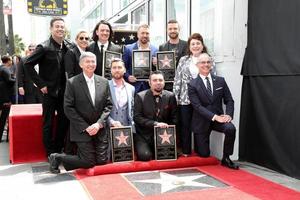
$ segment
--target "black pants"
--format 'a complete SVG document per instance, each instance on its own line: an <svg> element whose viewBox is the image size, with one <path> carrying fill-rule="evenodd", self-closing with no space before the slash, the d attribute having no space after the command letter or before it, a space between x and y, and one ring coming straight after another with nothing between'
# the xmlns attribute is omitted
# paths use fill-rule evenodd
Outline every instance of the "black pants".
<svg viewBox="0 0 300 200"><path fill-rule="evenodd" d="M2 140L3 132L4 130L8 115L9 115L10 109L10 105L4 106L5 105L1 105L0 108L2 112L1 111L0 122L0 143Z"/></svg>
<svg viewBox="0 0 300 200"><path fill-rule="evenodd" d="M191 105L181 105L179 106L180 118L180 145L182 148L182 153L185 154L191 154L191 136L192 134L191 129L191 125L193 109Z"/></svg>
<svg viewBox="0 0 300 200"><path fill-rule="evenodd" d="M210 141L209 140L212 129L217 131L225 134L225 138L223 148L223 157L227 157L233 154L234 145L236 129L234 125L231 123L224 123L212 122L208 131L200 133L194 133L195 145L195 149L198 154L202 157L206 157L210 156L210 152L209 145Z"/></svg>
<svg viewBox="0 0 300 200"><path fill-rule="evenodd" d="M153 136L147 136L137 133L133 135L134 139L134 145L137 156L137 160L144 161L148 161L153 159L154 157L154 140Z"/></svg>
<svg viewBox="0 0 300 200"><path fill-rule="evenodd" d="M62 151L67 130L69 125L69 121L65 115L64 113L63 106L63 96L62 94L57 97L53 97L48 95L44 95L43 97L43 101L42 105L43 109L43 142L48 156L52 153L56 152L60 153ZM57 112L57 116L55 133L53 134L54 121L55 111Z"/></svg>
<svg viewBox="0 0 300 200"><path fill-rule="evenodd" d="M32 92L28 93L27 94L25 90L24 102L25 104L29 104L42 103L43 97L42 92L38 89L40 88L34 87Z"/></svg>
<svg viewBox="0 0 300 200"><path fill-rule="evenodd" d="M107 163L107 159L108 139L106 132L107 131L101 131L101 133L96 134L98 135L93 136L91 141L87 142L76 142L78 148L77 149L77 155L66 155L61 158L61 161L64 167L67 171L70 170L81 168L90 168L95 166L96 165L102 165ZM83 133L86 134L88 133Z"/></svg>

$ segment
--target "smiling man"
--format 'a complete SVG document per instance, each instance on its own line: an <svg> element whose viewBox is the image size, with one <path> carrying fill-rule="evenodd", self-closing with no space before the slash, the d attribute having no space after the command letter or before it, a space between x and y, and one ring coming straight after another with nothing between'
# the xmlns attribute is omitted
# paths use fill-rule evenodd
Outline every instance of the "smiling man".
<svg viewBox="0 0 300 200"><path fill-rule="evenodd" d="M70 121L70 139L72 142L76 142L77 148L77 155L69 155L54 153L49 156L50 168L50 173L60 173L59 166L61 163L67 171L79 168L89 168L98 165L105 164L107 161L108 135L106 129L106 122L112 107L111 99L108 82L106 79L94 74L96 67L96 56L90 52L82 52L79 63L82 69L82 73L73 77L67 81L67 83L64 101L64 109L66 114Z"/></svg>
<svg viewBox="0 0 300 200"><path fill-rule="evenodd" d="M155 71L150 73L149 81L150 89L141 92L137 94L135 98L134 109L134 120L136 129L136 133L134 135L134 142L135 148L137 155L137 159L143 161L147 161L153 159L154 153L154 126L158 126L162 128L166 128L170 125L177 125L177 105L175 96L173 93L163 89L165 84L163 73L160 71Z"/></svg>
<svg viewBox="0 0 300 200"><path fill-rule="evenodd" d="M206 157L210 156L209 141L211 131L214 130L225 134L223 150L223 157L221 164L232 169L237 169L240 167L229 158L233 153L236 129L232 122L234 110L234 101L230 91L223 77L215 76L211 74L212 60L210 56L206 53L201 53L196 64L199 70L199 75L188 83L188 92L189 98L193 107L192 126L192 130L194 133L195 151L202 157ZM223 109L223 101L226 106L225 113Z"/></svg>
<svg viewBox="0 0 300 200"><path fill-rule="evenodd" d="M101 20L101 21L97 23L93 31L93 35L92 38L94 42L87 48L87 51L89 51L95 54L97 58L97 63L96 67L95 74L102 76L103 76L103 61L104 51L108 50L109 51L120 53L122 52L122 48L112 42L113 35L113 31L111 26L110 23L104 20Z"/></svg>
<svg viewBox="0 0 300 200"><path fill-rule="evenodd" d="M71 43L64 39L65 35L65 23L63 19L59 17L54 17L50 22L50 30L51 34L50 38L37 46L35 51L26 59L23 67L27 69L30 76L36 86L40 89L43 94L42 106L43 108L43 140L47 155L56 152L61 152L63 148L66 132L68 128L68 121L64 114L63 107L63 98L66 80L64 65L64 56L68 50L72 47ZM57 123L54 139L52 136L52 128L54 124L54 115L56 110L57 112ZM38 64L39 66L39 72L38 74L34 67Z"/></svg>

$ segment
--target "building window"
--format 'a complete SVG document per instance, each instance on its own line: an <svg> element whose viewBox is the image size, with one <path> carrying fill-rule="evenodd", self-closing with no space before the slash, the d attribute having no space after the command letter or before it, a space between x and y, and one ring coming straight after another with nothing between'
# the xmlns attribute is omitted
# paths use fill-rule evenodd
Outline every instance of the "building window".
<svg viewBox="0 0 300 200"><path fill-rule="evenodd" d="M158 47L159 45L164 43L165 42L166 28L166 19L162 16L166 16L166 9L165 1L159 0L153 0L151 1L150 2L150 30L151 44Z"/></svg>
<svg viewBox="0 0 300 200"><path fill-rule="evenodd" d="M189 10L188 1L186 0L167 0L167 21L172 20L170 19L175 19L178 21L181 28L180 33L180 37L184 39L187 39L189 36L189 20L188 22L189 16Z"/></svg>
<svg viewBox="0 0 300 200"><path fill-rule="evenodd" d="M214 54L215 50L215 43L214 45L215 37L215 9L216 5L215 4L215 0L192 0L192 4L191 9L192 7L191 26L191 32L193 33L197 32L201 34L208 49L209 53Z"/></svg>
<svg viewBox="0 0 300 200"><path fill-rule="evenodd" d="M146 7L146 4L143 4L143 5L139 7L132 12L131 20L131 24L135 25L136 24L140 24L147 23Z"/></svg>

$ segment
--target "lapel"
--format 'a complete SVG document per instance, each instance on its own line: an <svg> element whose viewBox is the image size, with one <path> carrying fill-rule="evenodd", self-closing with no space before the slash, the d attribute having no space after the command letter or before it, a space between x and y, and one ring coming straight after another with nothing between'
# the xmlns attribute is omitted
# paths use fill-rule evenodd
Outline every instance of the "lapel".
<svg viewBox="0 0 300 200"><path fill-rule="evenodd" d="M101 86L101 82L100 77L98 77L95 73L94 77L95 87L95 108L99 108L97 107L100 103L101 99L101 95L103 92Z"/></svg>
<svg viewBox="0 0 300 200"><path fill-rule="evenodd" d="M113 85L113 81L111 80L109 80L109 85L111 93L111 95L113 102L114 106L117 107L117 102L116 104L117 101L116 100L115 89Z"/></svg>
<svg viewBox="0 0 300 200"><path fill-rule="evenodd" d="M80 83L81 87L88 98L91 105L94 107L91 97L86 81L82 72L80 75Z"/></svg>
<svg viewBox="0 0 300 200"><path fill-rule="evenodd" d="M155 104L152 92L149 88L146 93L144 98L147 100L148 100L147 105L146 107L151 108L151 110L153 114L154 118L156 115Z"/></svg>
<svg viewBox="0 0 300 200"><path fill-rule="evenodd" d="M203 92L206 96L209 101L212 101L213 97L209 94L202 78L198 75L197 80L198 83L197 84L198 86L199 84Z"/></svg>
<svg viewBox="0 0 300 200"><path fill-rule="evenodd" d="M216 88L218 88L217 84L218 86L218 81L217 77L211 74L212 82L213 87L212 85L213 89L212 87L213 91L213 100L216 96L215 97Z"/></svg>

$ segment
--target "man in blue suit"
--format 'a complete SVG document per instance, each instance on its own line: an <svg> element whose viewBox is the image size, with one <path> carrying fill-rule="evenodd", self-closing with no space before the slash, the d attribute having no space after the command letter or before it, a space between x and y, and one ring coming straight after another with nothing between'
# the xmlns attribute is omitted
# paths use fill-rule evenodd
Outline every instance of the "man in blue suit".
<svg viewBox="0 0 300 200"><path fill-rule="evenodd" d="M118 58L114 58L111 62L111 68L112 80L109 81L109 86L112 98L113 106L112 110L108 119L110 126L115 127L128 126L132 126L134 129L133 122L133 110L134 98L135 88L131 85L125 82L123 78L123 76L126 70L124 64L122 60Z"/></svg>
<svg viewBox="0 0 300 200"><path fill-rule="evenodd" d="M194 132L195 148L196 152L202 157L207 157L210 155L209 142L210 134L212 129L225 134L223 153L221 164L232 169L239 169L238 165L230 160L229 156L233 154L236 128L231 122L233 117L234 109L234 101L231 95L231 93L223 77L214 76L210 73L212 65L212 61L210 57L207 53L202 53L199 57L197 64L199 71L199 76L188 83L188 92L190 100L194 110L192 120L192 131ZM226 106L226 112L223 111L223 101Z"/></svg>
<svg viewBox="0 0 300 200"><path fill-rule="evenodd" d="M149 37L150 33L149 29L149 25L145 24L138 26L137 37L138 37L138 41L132 44L126 45L124 51L123 55L123 59L125 63L126 71L125 76L124 76L126 81L132 84L135 88L136 93L143 91L149 88L149 84L147 82L143 81L137 81L136 77L132 75L132 51L135 50L150 50L151 52L151 57L155 57L158 50L156 47L150 44L150 39ZM156 71L152 65L152 71ZM156 61L152 63L156 64Z"/></svg>

